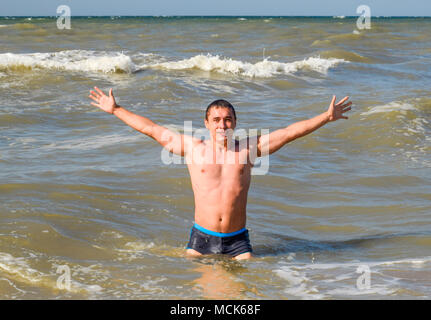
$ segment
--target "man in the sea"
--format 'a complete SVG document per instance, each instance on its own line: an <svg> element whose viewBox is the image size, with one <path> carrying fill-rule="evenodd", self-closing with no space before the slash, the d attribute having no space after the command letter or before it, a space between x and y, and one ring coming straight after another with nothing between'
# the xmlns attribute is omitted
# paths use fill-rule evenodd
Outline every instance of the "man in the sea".
<svg viewBox="0 0 431 320"><path fill-rule="evenodd" d="M165 148L171 152L186 158L191 180L195 203L195 223L191 230L190 239L185 253L190 256L199 256L207 254L227 254L236 259L248 259L253 255L246 226L246 213L247 197L251 179L251 171L256 157L267 156L275 152L288 143L312 132L329 122L348 118L343 114L351 109L351 102L347 102L350 97L346 97L337 103L334 95L327 111L311 119L300 121L267 134L258 136L254 139L247 137L245 141L232 140L233 132L237 123L236 113L232 105L224 100L216 100L209 105L206 110L204 123L210 134L210 139L206 140L175 132L155 123L148 118L135 114L116 104L112 88L106 96L99 88L95 87L90 93L90 98L96 102L90 103L106 112L114 115L131 127L155 140Z"/></svg>

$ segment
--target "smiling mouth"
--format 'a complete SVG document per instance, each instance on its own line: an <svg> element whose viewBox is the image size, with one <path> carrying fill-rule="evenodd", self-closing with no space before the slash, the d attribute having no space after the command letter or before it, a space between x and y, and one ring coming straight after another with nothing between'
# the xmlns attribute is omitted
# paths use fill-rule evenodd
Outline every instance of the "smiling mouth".
<svg viewBox="0 0 431 320"><path fill-rule="evenodd" d="M216 134L217 139L223 139L223 140L227 138L227 132L223 132L217 131Z"/></svg>

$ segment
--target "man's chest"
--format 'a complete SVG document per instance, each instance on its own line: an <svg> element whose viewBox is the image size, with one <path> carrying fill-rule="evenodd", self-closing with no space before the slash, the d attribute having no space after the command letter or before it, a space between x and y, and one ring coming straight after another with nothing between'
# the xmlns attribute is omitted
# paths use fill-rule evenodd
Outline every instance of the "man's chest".
<svg viewBox="0 0 431 320"><path fill-rule="evenodd" d="M206 167L200 169L205 169L209 171L220 172L233 171L242 169L249 164L249 153L247 148L238 148L238 147L225 150L221 149L212 148L207 146L202 146L193 149L192 152L187 155L187 164L194 166Z"/></svg>
<svg viewBox="0 0 431 320"><path fill-rule="evenodd" d="M232 185L241 184L248 180L250 176L251 168L250 162L248 160L248 154L245 150L238 152L228 152L224 154L210 154L203 152L197 152L192 159L188 159L188 167L193 183L199 183L199 185L206 185L211 186L228 184Z"/></svg>

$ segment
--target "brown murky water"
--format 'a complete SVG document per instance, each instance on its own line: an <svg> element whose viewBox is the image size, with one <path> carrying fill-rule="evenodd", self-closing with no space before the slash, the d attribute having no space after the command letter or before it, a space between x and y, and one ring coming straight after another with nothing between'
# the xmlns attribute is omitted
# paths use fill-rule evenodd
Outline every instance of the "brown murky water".
<svg viewBox="0 0 431 320"><path fill-rule="evenodd" d="M371 30L356 30L356 18L113 18L72 18L72 30L57 30L55 18L0 18L0 299L30 299L109 298L128 299L367 299L430 298L431 292L431 147L431 99L429 94L431 51L430 19L373 18ZM333 94L350 96L354 104L348 120L331 123L308 136L291 143L270 157L267 174L253 176L249 196L247 225L256 256L252 261L237 262L218 256L195 260L183 257L193 219L193 196L185 164L164 164L158 144L91 106L87 92L94 84L106 90L112 86L121 106L181 131L185 121L192 121L194 130L203 128L204 107L217 98L227 98L236 108L241 129L276 129L325 111Z"/></svg>

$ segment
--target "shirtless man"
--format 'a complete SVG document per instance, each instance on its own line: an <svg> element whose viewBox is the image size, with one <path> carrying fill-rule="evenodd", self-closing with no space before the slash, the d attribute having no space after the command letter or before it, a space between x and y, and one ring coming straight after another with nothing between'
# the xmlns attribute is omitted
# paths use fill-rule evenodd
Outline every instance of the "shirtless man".
<svg viewBox="0 0 431 320"><path fill-rule="evenodd" d="M135 114L116 104L111 88L107 97L99 88L95 87L90 92L90 98L95 101L91 104L115 116L136 130L152 138L172 153L186 157L186 161L190 174L195 203L195 223L192 229L186 252L188 256L199 256L205 254L226 254L238 259L247 259L253 256L247 229L245 229L247 197L251 179L251 171L254 161L253 154L257 156L267 156L278 150L289 142L312 132L329 122L347 118L343 114L351 109L351 102L347 102L349 97L345 97L338 104L334 95L327 111L313 118L295 123L287 127L259 136L255 139L247 138L245 144L232 139L232 133L236 126L237 119L233 106L225 100L216 100L207 107L205 118L205 126L209 130L211 139L207 140L198 139L188 135L179 134L153 122L149 119Z"/></svg>

